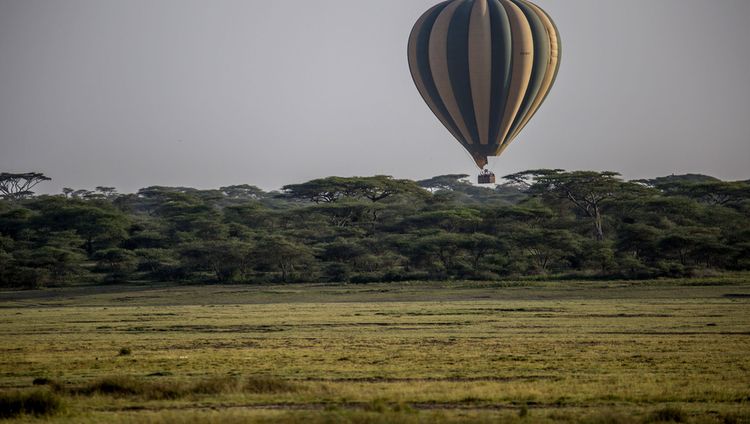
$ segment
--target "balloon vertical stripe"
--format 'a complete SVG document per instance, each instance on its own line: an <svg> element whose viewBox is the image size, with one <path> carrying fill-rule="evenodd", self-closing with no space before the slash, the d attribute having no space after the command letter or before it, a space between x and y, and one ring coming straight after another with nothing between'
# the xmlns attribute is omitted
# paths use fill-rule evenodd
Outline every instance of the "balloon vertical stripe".
<svg viewBox="0 0 750 424"><path fill-rule="evenodd" d="M550 54L550 45L549 36L546 29L543 25L541 20L528 5L521 1L513 0L513 3L517 5L524 14L529 23L532 34L534 50L532 72L528 87L518 114L515 118L510 131L511 136L519 126L524 117L527 115L535 99L538 95L546 72Z"/></svg>
<svg viewBox="0 0 750 424"><path fill-rule="evenodd" d="M474 3L471 13L469 28L469 44L468 49L470 76L471 96L473 97L476 122L480 143L488 146L490 135L490 116L492 84L492 41L491 20L487 0L478 0Z"/></svg>
<svg viewBox="0 0 750 424"><path fill-rule="evenodd" d="M463 145L467 145L439 95L437 88L430 69L428 48L431 30L437 17L447 5L449 0L435 6L425 13L415 25L410 36L409 47L409 62L413 80L424 100L432 111L455 138Z"/></svg>
<svg viewBox="0 0 750 424"><path fill-rule="evenodd" d="M448 58L448 35L451 23L456 11L461 4L462 0L454 0L442 11L435 22L430 36L429 45L429 60L432 76L434 80L441 98L447 109L451 117L458 127L464 140L469 144L474 144L471 134L466 124L465 119L461 113L451 81Z"/></svg>
<svg viewBox="0 0 750 424"><path fill-rule="evenodd" d="M505 112L502 118L500 138L497 149L502 149L502 144L506 141L512 124L519 111L529 84L533 67L533 35L527 19L519 7L509 0L500 0L509 16L512 44L512 57L511 84L509 89Z"/></svg>
<svg viewBox="0 0 750 424"><path fill-rule="evenodd" d="M469 151L480 168L486 165L488 156L498 156L513 141L538 111L546 98L558 75L561 55L561 45L559 31L549 16L540 8L527 0L448 0L429 9L415 24L409 39L408 57L413 80L423 98L433 112L454 137Z"/></svg>
<svg viewBox="0 0 750 424"><path fill-rule="evenodd" d="M492 102L490 115L491 119L491 129L490 138L493 144L500 138L501 120L497 118L504 116L511 81L512 57L512 40L509 17L499 0L488 0L491 14L492 36L492 59L493 77L491 94Z"/></svg>
<svg viewBox="0 0 750 424"><path fill-rule="evenodd" d="M549 61L540 91L541 95L537 95L529 111L509 139L509 143L517 136L534 116L546 98L557 74L560 56L559 45L559 37L555 25L546 13L536 5L526 2L534 11L539 17L546 28L549 39L550 46Z"/></svg>
<svg viewBox="0 0 750 424"><path fill-rule="evenodd" d="M472 144L480 144L475 115L474 103L472 98L470 76L469 37L470 20L473 0L461 0L460 4L450 21L447 40L448 62L448 73L453 92L461 115L461 119L466 127Z"/></svg>

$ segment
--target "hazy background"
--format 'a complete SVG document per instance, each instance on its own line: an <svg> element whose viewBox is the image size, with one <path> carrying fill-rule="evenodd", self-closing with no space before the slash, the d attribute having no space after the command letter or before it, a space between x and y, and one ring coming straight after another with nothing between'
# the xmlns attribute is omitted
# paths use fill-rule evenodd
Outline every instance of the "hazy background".
<svg viewBox="0 0 750 424"><path fill-rule="evenodd" d="M438 0L118 0L0 0L0 171L41 171L54 179L40 191L59 192L62 187L85 188L111 184L126 193L148 185L179 185L206 188L250 182L268 190L318 177L384 174L415 179L448 173L477 173L472 160L434 117L413 87L406 60L406 41L415 19ZM490 163L497 174L542 167L620 171L629 179L697 171L728 179L750 179L750 1L744 0L538 0L558 24L563 40L563 62L558 81L544 107L504 156Z"/></svg>

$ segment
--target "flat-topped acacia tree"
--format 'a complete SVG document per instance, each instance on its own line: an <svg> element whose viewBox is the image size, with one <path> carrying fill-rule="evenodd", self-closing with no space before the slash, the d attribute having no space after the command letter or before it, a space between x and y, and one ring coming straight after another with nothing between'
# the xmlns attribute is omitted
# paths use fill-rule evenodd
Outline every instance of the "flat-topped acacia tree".
<svg viewBox="0 0 750 424"><path fill-rule="evenodd" d="M0 173L0 197L10 200L16 201L33 195L32 189L41 182L50 180L52 179L39 172L30 172L26 173Z"/></svg>
<svg viewBox="0 0 750 424"><path fill-rule="evenodd" d="M645 195L649 192L648 188L640 184L622 181L619 173L611 172L578 171L568 172L558 169L553 170L544 169L540 170L530 170L506 176L503 178L526 189L526 193L543 198L561 200L568 203L593 222L595 239L599 241L604 240L602 208L609 200L620 199L635 194Z"/></svg>
<svg viewBox="0 0 750 424"><path fill-rule="evenodd" d="M305 183L284 186L283 191L288 198L317 203L332 203L345 198L353 198L366 199L372 202L378 202L398 194L409 194L426 197L429 193L413 181L394 179L392 177L379 175L372 177L331 177L313 180Z"/></svg>

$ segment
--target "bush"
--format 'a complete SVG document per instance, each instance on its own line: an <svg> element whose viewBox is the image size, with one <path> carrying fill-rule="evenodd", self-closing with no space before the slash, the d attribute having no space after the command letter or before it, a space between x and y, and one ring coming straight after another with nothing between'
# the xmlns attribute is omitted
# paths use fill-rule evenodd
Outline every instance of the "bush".
<svg viewBox="0 0 750 424"><path fill-rule="evenodd" d="M677 262L669 261L659 261L656 266L658 270L658 275L663 276L678 278L684 277L689 275L689 269L685 266Z"/></svg>
<svg viewBox="0 0 750 424"><path fill-rule="evenodd" d="M240 380L234 377L214 377L195 383L192 387L188 388L188 392L195 394L216 394L236 392L240 389Z"/></svg>
<svg viewBox="0 0 750 424"><path fill-rule="evenodd" d="M46 390L35 390L37 391L25 392L16 391L0 393L0 418L11 418L26 414L27 415L43 416L56 414L61 408L61 400L57 395Z"/></svg>
<svg viewBox="0 0 750 424"><path fill-rule="evenodd" d="M687 414L680 409L676 407L672 407L670 406L653 412L649 418L648 422L670 422L681 423L686 422L687 418Z"/></svg>
<svg viewBox="0 0 750 424"><path fill-rule="evenodd" d="M41 268L21 267L13 267L7 275L8 281L3 281L3 287L21 288L31 290L46 287L49 281L49 272L45 269Z"/></svg>
<svg viewBox="0 0 750 424"><path fill-rule="evenodd" d="M266 376L255 376L247 379L244 387L244 391L257 394L270 394L277 393L294 392L298 389L297 385L285 380Z"/></svg>
<svg viewBox="0 0 750 424"><path fill-rule="evenodd" d="M230 376L214 377L191 383L178 381L161 381L157 382L137 379L129 376L116 376L100 379L78 387L59 388L63 391L70 394L87 396L97 394L116 396L138 396L151 400L176 399L191 395L210 395L243 392L257 394L269 394L293 392L299 390L297 385L282 379L261 376L249 378L245 380Z"/></svg>
<svg viewBox="0 0 750 424"><path fill-rule="evenodd" d="M529 414L529 409L527 405L523 405L519 411L518 415L519 415L520 418L524 418L528 416Z"/></svg>
<svg viewBox="0 0 750 424"><path fill-rule="evenodd" d="M584 424L627 424L635 422L632 417L610 411L599 413L586 417L582 422Z"/></svg>
<svg viewBox="0 0 750 424"><path fill-rule="evenodd" d="M499 275L489 271L476 271L467 276L467 280L478 281L497 281L501 278Z"/></svg>
<svg viewBox="0 0 750 424"><path fill-rule="evenodd" d="M343 263L334 262L329 264L325 268L325 275L327 280L331 282L342 282L344 283L349 282L351 271L349 266Z"/></svg>
<svg viewBox="0 0 750 424"><path fill-rule="evenodd" d="M88 395L99 394L117 396L141 396L147 399L153 400L172 399L178 398L184 394L184 387L177 383L155 383L140 381L131 377L107 377L90 383L84 386L71 388L67 390L69 393L77 395Z"/></svg>
<svg viewBox="0 0 750 424"><path fill-rule="evenodd" d="M79 393L86 394L92 394L97 393L101 394L122 395L134 395L143 392L143 386L134 380L126 377L109 377L94 382L86 387L81 389Z"/></svg>
<svg viewBox="0 0 750 424"><path fill-rule="evenodd" d="M134 251L138 261L137 270L145 273L150 277L157 280L164 280L171 281L179 278L179 272L180 264L178 259L176 253L168 249L160 249L152 248L150 249L138 249Z"/></svg>
<svg viewBox="0 0 750 424"><path fill-rule="evenodd" d="M132 352L130 348L128 348L124 347L120 349L118 355L121 356L127 356L132 354Z"/></svg>
<svg viewBox="0 0 750 424"><path fill-rule="evenodd" d="M385 276L381 273L376 272L372 273L361 273L351 276L350 282L354 284L365 284L370 283L383 282Z"/></svg>
<svg viewBox="0 0 750 424"><path fill-rule="evenodd" d="M96 271L108 273L108 279L114 281L125 279L137 268L137 260L135 254L131 251L119 248L111 248L97 251L93 258L97 260Z"/></svg>

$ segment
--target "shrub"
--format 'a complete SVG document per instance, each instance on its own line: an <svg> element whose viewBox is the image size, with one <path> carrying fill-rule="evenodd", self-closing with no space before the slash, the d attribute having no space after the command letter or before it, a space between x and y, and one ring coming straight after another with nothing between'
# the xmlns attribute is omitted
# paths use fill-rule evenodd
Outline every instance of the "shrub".
<svg viewBox="0 0 750 424"><path fill-rule="evenodd" d="M581 423L588 424L625 424L634 423L634 418L614 412L610 411L605 412L597 413L587 417Z"/></svg>
<svg viewBox="0 0 750 424"><path fill-rule="evenodd" d="M245 380L230 376L215 377L191 383L176 381L163 381L143 380L125 376L116 376L100 379L78 387L58 388L62 391L75 395L87 395L100 394L114 396L138 396L151 400L176 399L191 395L217 394L238 392L242 391L255 394L267 394L291 392L297 391L298 385L284 380L271 377L251 377Z"/></svg>
<svg viewBox="0 0 750 424"><path fill-rule="evenodd" d="M0 393L0 418L12 418L23 414L39 416L52 415L58 412L61 408L61 399L56 395L46 390L35 390L37 391L25 392L16 391Z"/></svg>
<svg viewBox="0 0 750 424"><path fill-rule="evenodd" d="M147 399L155 400L168 399L175 399L181 397L185 391L184 387L178 383L156 383L141 381L131 377L107 377L90 383L84 386L72 388L68 390L71 394L85 395L100 394L116 396L141 396Z"/></svg>
<svg viewBox="0 0 750 424"><path fill-rule="evenodd" d="M379 398L374 400L367 404L363 405L363 409L366 411L373 412L383 413L389 410L389 404L383 399Z"/></svg>
<svg viewBox="0 0 750 424"><path fill-rule="evenodd" d="M127 356L132 354L132 352L130 348L128 348L124 347L120 349L118 355L121 356Z"/></svg>
<svg viewBox="0 0 750 424"><path fill-rule="evenodd" d="M240 385L240 380L234 377L213 377L196 383L191 387L189 389L190 393L197 394L214 394L229 393L237 391Z"/></svg>
<svg viewBox="0 0 750 424"><path fill-rule="evenodd" d="M49 272L45 269L41 268L21 267L16 267L11 270L9 277L9 283L3 285L6 287L17 287L27 289L39 289L45 287L49 281Z"/></svg>
<svg viewBox="0 0 750 424"><path fill-rule="evenodd" d="M99 393L101 394L124 395L134 395L142 392L143 386L133 379L125 377L109 377L93 382L85 387L80 389L80 393L87 394Z"/></svg>
<svg viewBox="0 0 750 424"><path fill-rule="evenodd" d="M146 377L157 377L172 376L173 374L172 372L168 371L157 371L146 375Z"/></svg>
<svg viewBox="0 0 750 424"><path fill-rule="evenodd" d="M351 274L351 270L349 266L343 263L334 262L329 264L325 268L325 275L327 280L331 282L348 282L350 278Z"/></svg>
<svg viewBox="0 0 750 424"><path fill-rule="evenodd" d="M529 414L529 410L527 405L523 405L519 411L519 414L518 414L520 418L524 418L528 416Z"/></svg>
<svg viewBox="0 0 750 424"><path fill-rule="evenodd" d="M681 423L686 422L687 416L680 408L670 406L653 412L649 418L648 422L672 422Z"/></svg>
<svg viewBox="0 0 750 424"><path fill-rule="evenodd" d="M285 380L266 376L255 376L247 379L244 386L244 391L257 394L268 394L275 393L294 392L298 389L297 385Z"/></svg>

